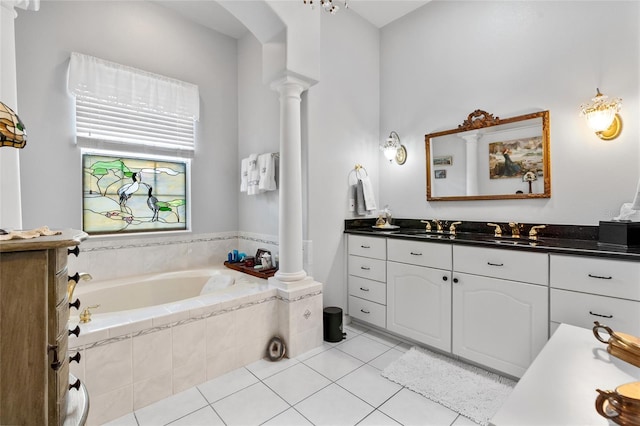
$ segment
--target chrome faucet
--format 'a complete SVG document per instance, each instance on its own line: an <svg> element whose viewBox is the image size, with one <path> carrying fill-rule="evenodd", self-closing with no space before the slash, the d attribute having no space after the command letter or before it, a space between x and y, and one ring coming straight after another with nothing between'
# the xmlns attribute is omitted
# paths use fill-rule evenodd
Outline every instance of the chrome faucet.
<svg viewBox="0 0 640 426"><path fill-rule="evenodd" d="M520 229L521 225L515 222L510 222L509 225L511 229L512 237L513 238L520 238Z"/></svg>

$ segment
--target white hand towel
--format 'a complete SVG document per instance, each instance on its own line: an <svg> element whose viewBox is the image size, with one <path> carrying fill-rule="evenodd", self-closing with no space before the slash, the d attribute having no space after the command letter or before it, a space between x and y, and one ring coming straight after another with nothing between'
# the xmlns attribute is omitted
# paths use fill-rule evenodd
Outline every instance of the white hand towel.
<svg viewBox="0 0 640 426"><path fill-rule="evenodd" d="M268 153L259 155L258 160L258 166L260 175L259 184L259 189L262 191L271 191L276 190L275 173L275 158L272 153Z"/></svg>
<svg viewBox="0 0 640 426"><path fill-rule="evenodd" d="M259 186L260 175L257 162L258 154L250 154L248 161L248 184L247 195L254 195L259 193Z"/></svg>
<svg viewBox="0 0 640 426"><path fill-rule="evenodd" d="M365 210L369 211L378 209L375 200L373 188L368 175L361 178L363 190L364 202L365 206Z"/></svg>
<svg viewBox="0 0 640 426"><path fill-rule="evenodd" d="M249 159L245 158L241 160L241 182L240 191L243 192L247 192L248 186L248 165Z"/></svg>

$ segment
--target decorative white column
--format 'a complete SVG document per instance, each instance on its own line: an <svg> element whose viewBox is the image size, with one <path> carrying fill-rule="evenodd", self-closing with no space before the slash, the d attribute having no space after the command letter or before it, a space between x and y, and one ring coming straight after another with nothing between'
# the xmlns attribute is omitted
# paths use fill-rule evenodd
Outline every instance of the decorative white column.
<svg viewBox="0 0 640 426"><path fill-rule="evenodd" d="M479 134L477 130L472 132L463 134L461 136L466 142L466 195L478 195L478 141L482 135Z"/></svg>
<svg viewBox="0 0 640 426"><path fill-rule="evenodd" d="M280 157L279 180L279 268L271 282L277 286L286 289L295 284L308 283L307 275L303 268L303 230L301 150L301 94L314 83L303 78L286 75L271 84L271 88L277 91L280 95Z"/></svg>
<svg viewBox="0 0 640 426"><path fill-rule="evenodd" d="M0 1L0 100L17 113L17 91L15 45L15 30L14 21L17 16L15 9L16 2L8 1ZM20 181L19 150L11 147L0 147L0 229L22 229L22 224Z"/></svg>

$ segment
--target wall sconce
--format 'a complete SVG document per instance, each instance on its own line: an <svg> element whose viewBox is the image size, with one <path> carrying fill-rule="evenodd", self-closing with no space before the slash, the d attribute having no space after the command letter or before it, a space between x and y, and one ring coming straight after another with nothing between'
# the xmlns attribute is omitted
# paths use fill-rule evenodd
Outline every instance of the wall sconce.
<svg viewBox="0 0 640 426"><path fill-rule="evenodd" d="M622 128L622 122L618 112L621 107L621 98L615 98L609 99L608 96L604 95L597 89L597 93L595 97L591 99L591 103L586 103L580 106L580 112L586 119L590 127L596 134L600 138L604 140L612 140L619 136Z"/></svg>
<svg viewBox="0 0 640 426"><path fill-rule="evenodd" d="M22 149L26 144L26 132L23 124L15 112L4 103L0 102L0 147L7 146Z"/></svg>
<svg viewBox="0 0 640 426"><path fill-rule="evenodd" d="M400 139L398 135L395 131L391 131L390 135L380 147L381 151L383 151L384 156L388 159L390 163L395 159L396 163L402 166L406 161L407 154L405 146L400 143Z"/></svg>

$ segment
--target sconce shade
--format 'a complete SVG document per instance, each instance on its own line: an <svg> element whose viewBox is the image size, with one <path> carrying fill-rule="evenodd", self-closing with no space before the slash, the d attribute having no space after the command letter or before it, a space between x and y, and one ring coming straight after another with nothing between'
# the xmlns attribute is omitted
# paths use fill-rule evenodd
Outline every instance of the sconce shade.
<svg viewBox="0 0 640 426"><path fill-rule="evenodd" d="M17 148L23 148L26 144L26 132L23 124L15 112L4 103L0 102L0 147L7 146Z"/></svg>
<svg viewBox="0 0 640 426"><path fill-rule="evenodd" d="M619 115L617 114L621 107L621 98L615 98L609 99L608 96L604 95L597 89L597 93L595 97L591 99L591 103L586 103L580 106L580 111L587 121L590 128L602 139L608 140L613 139L618 136L621 130L621 121Z"/></svg>
<svg viewBox="0 0 640 426"><path fill-rule="evenodd" d="M391 162L395 159L396 163L400 165L405 164L407 154L405 146L400 143L400 139L398 135L395 131L392 131L389 136L384 143L380 145L380 148L386 158Z"/></svg>

